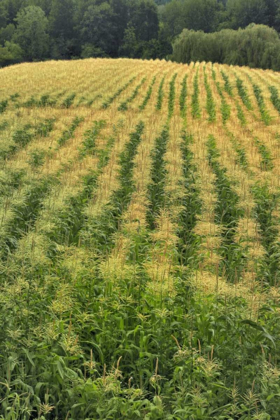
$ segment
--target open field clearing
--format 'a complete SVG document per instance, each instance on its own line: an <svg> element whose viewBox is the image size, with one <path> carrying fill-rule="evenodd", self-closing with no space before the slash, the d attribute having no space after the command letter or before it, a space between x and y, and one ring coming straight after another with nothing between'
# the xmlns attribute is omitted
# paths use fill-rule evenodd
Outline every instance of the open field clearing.
<svg viewBox="0 0 280 420"><path fill-rule="evenodd" d="M162 61L90 59L81 61L22 64L0 70L0 419L11 420L51 419L66 420L128 419L133 420L280 419L280 75L274 72L207 63L180 64Z"/></svg>

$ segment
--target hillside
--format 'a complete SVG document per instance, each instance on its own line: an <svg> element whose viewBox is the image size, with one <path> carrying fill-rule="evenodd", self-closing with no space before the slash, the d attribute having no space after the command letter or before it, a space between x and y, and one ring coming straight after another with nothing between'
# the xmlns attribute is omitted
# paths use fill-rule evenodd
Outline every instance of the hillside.
<svg viewBox="0 0 280 420"><path fill-rule="evenodd" d="M162 61L90 59L82 61L23 64L0 69L0 319L0 419L132 419L279 419L280 363L279 283L280 277L280 75L272 71L205 63L186 65Z"/></svg>

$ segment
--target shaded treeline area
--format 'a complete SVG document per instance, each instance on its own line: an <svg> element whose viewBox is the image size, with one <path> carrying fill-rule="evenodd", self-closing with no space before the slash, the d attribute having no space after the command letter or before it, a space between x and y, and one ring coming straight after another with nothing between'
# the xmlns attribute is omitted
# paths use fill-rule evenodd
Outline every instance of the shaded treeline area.
<svg viewBox="0 0 280 420"><path fill-rule="evenodd" d="M178 62L189 63L193 61L205 61L236 65L276 70L280 71L280 41L278 33L274 30L264 25L259 25L251 24L245 29L234 30L230 29L224 29L219 32L211 33L207 33L185 29L182 32L173 44L173 59Z"/></svg>
<svg viewBox="0 0 280 420"><path fill-rule="evenodd" d="M94 57L123 57L148 59L163 58L186 62L199 59L267 68L280 69L280 44L278 32L280 31L280 0L192 0L118 0L0 0L0 66L26 61L38 61L52 59L70 59ZM250 27L244 33L237 30L246 28L252 23L268 27ZM258 57L253 57L253 49L257 51Z"/></svg>

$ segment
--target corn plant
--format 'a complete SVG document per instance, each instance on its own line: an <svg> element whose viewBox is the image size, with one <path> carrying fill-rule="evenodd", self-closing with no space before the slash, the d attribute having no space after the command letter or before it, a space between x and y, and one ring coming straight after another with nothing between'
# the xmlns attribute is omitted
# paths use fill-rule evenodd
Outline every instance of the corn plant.
<svg viewBox="0 0 280 420"><path fill-rule="evenodd" d="M217 177L215 182L218 196L218 200L216 208L216 223L223 225L223 231L222 235L223 239L220 251L223 259L222 262L221 273L224 270L229 281L236 281L241 275L246 257L243 250L238 243L234 242L234 238L239 218L243 216L244 211L238 206L239 198L235 191L231 188L231 184L226 174L226 169L222 168L221 167L217 159L219 156L219 152L217 149L215 139L213 136L209 136L207 144L208 150L208 155L209 163Z"/></svg>
<svg viewBox="0 0 280 420"><path fill-rule="evenodd" d="M0 114L4 113L8 105L8 100L4 100L0 102Z"/></svg>
<svg viewBox="0 0 280 420"><path fill-rule="evenodd" d="M236 100L235 105L236 103L237 112L237 116L242 126L245 126L246 124L246 119L243 111L242 108L238 102Z"/></svg>
<svg viewBox="0 0 280 420"><path fill-rule="evenodd" d="M1 101L8 100L0 123L0 420L140 419L151 420L215 419L234 420L279 419L280 326L279 317L279 190L278 155L279 137L276 126L267 127L264 123L269 100L253 81L259 78L269 87L272 105L279 111L277 75L270 71L246 70L252 83L250 89L240 78L236 90L226 67L205 64L204 75L205 90L200 87L201 67L197 63L187 66L166 61L92 59L88 60L25 64L1 70ZM123 113L120 103L127 108L140 92L140 86L146 76L150 81L134 112ZM195 120L187 120L187 81L194 71L190 113ZM250 116L248 112L251 89L261 112ZM215 120L217 100L220 104L222 123ZM201 105L206 99L208 114L203 122ZM77 80L74 95L68 88ZM50 152L50 146L57 140L56 151ZM179 90L176 75L182 82Z"/></svg>
<svg viewBox="0 0 280 420"><path fill-rule="evenodd" d="M181 84L182 88L181 86L180 103L180 108L181 116L184 118L186 112L186 108L187 90L187 79L188 75L185 75L183 80Z"/></svg>
<svg viewBox="0 0 280 420"><path fill-rule="evenodd" d="M69 139L73 138L73 136L77 127L84 121L84 118L82 117L75 117L71 125L68 130L65 130L60 137L57 142L59 147L64 145Z"/></svg>
<svg viewBox="0 0 280 420"><path fill-rule="evenodd" d="M25 188L23 200L19 203L12 206L12 211L13 217L7 221L7 223L2 227L1 244L1 252L0 257L2 260L6 260L12 252L16 249L18 240L34 225L37 216L41 208L42 201L56 180L50 177L40 181L34 182Z"/></svg>
<svg viewBox="0 0 280 420"><path fill-rule="evenodd" d="M146 81L146 77L143 77L141 81L136 87L131 95L126 101L122 102L118 108L119 111L126 111L128 108L128 104L132 102L136 97L138 94L141 87L145 82Z"/></svg>
<svg viewBox="0 0 280 420"><path fill-rule="evenodd" d="M266 254L262 263L259 275L259 279L261 282L265 282L269 285L274 285L279 283L279 271L278 269L280 261L279 256L279 243L277 239L278 232L277 227L277 221L272 211L277 207L279 198L277 195L270 193L269 189L264 185L256 184L253 188L253 193L256 203L255 212L255 216L260 226L262 237L262 242L266 252Z"/></svg>
<svg viewBox="0 0 280 420"><path fill-rule="evenodd" d="M163 77L160 84L157 97L156 110L161 110L164 96L164 88L165 76L163 76Z"/></svg>
<svg viewBox="0 0 280 420"><path fill-rule="evenodd" d="M280 101L278 91L276 87L274 86L269 86L269 89L271 94L270 99L276 110L280 113Z"/></svg>
<svg viewBox="0 0 280 420"><path fill-rule="evenodd" d="M40 136L41 137L46 137L50 134L54 127L55 119L53 118L49 119L46 119L45 121L38 123L35 127L36 135Z"/></svg>
<svg viewBox="0 0 280 420"><path fill-rule="evenodd" d="M61 105L62 108L66 108L66 109L70 108L73 103L76 96L76 93L72 93L66 97L63 101Z"/></svg>
<svg viewBox="0 0 280 420"><path fill-rule="evenodd" d="M178 256L180 265L193 269L198 267L198 259L195 257L201 240L193 232L197 222L201 207L201 202L199 198L199 192L197 187L194 182L196 175L196 168L193 163L193 155L190 149L190 145L194 140L192 136L183 131L182 136L181 150L183 159L183 173L184 177L183 181L183 185L185 193L182 203L182 210L179 216L178 236L179 240L177 247L178 247Z"/></svg>
<svg viewBox="0 0 280 420"><path fill-rule="evenodd" d="M82 147L80 150L80 156L82 157L90 153L95 153L96 139L100 133L101 130L106 126L106 122L103 120L99 120L101 121L95 121L93 125L92 129L88 130L84 134L84 138L83 142Z"/></svg>
<svg viewBox="0 0 280 420"><path fill-rule="evenodd" d="M262 120L267 126L271 122L271 118L266 108L263 95L262 94L260 87L255 84L253 84L253 88L254 92L258 105L261 115Z"/></svg>
<svg viewBox="0 0 280 420"><path fill-rule="evenodd" d="M207 95L207 101L206 108L209 116L208 120L210 121L208 122L214 122L216 119L216 114L215 105L212 93L211 88L208 82L207 76L204 67L204 83Z"/></svg>
<svg viewBox="0 0 280 420"><path fill-rule="evenodd" d="M165 127L160 136L156 140L155 147L152 153L152 165L150 177L151 178L151 182L148 187L148 195L149 205L147 213L147 222L151 230L155 229L156 225L155 224L156 217L159 215L160 209L164 206L165 200L165 192L164 190L166 173L166 163L164 159L164 156L166 152L167 144L169 137L168 127Z"/></svg>
<svg viewBox="0 0 280 420"><path fill-rule="evenodd" d="M240 143L237 138L235 138L233 134L229 132L228 133L229 137L234 149L236 153L236 163L240 165L246 172L248 168L248 161L246 153L246 151L240 144Z"/></svg>
<svg viewBox="0 0 280 420"><path fill-rule="evenodd" d="M252 106L250 99L248 95L247 89L244 85L244 83L241 79L237 77L236 80L236 86L240 97L243 103L248 110L252 110L253 109Z"/></svg>
<svg viewBox="0 0 280 420"><path fill-rule="evenodd" d="M116 98L121 95L121 93L127 89L130 84L132 84L136 77L133 77L125 84L119 89L117 90L115 94L110 97L105 101L103 102L102 107L103 109L107 109Z"/></svg>
<svg viewBox="0 0 280 420"><path fill-rule="evenodd" d="M254 140L254 142L261 156L261 161L260 166L261 164L261 169L267 171L272 170L274 167L270 151L259 139L255 137Z"/></svg>
<svg viewBox="0 0 280 420"><path fill-rule="evenodd" d="M200 118L201 116L201 112L199 104L199 92L198 73L198 69L197 71L194 80L193 86L194 90L192 97L192 104L191 102L192 110L192 114L193 118Z"/></svg>
<svg viewBox="0 0 280 420"><path fill-rule="evenodd" d="M224 81L224 89L228 94L229 96L233 97L233 92L232 87L230 83L228 75L223 71L221 71L221 74Z"/></svg>
<svg viewBox="0 0 280 420"><path fill-rule="evenodd" d="M5 130L8 126L9 125L8 121L3 121L0 125L0 132Z"/></svg>
<svg viewBox="0 0 280 420"><path fill-rule="evenodd" d="M175 87L175 82L177 77L177 73L175 73L172 78L170 83L169 84L169 93L168 110L168 117L169 119L172 117L174 110L175 92L176 94Z"/></svg>
<svg viewBox="0 0 280 420"><path fill-rule="evenodd" d="M216 81L216 85L217 91L221 99L221 111L223 124L226 124L227 120L230 118L231 112L231 108L229 104L227 103L225 98L221 87L219 82L217 81ZM217 79L213 79L215 80Z"/></svg>
<svg viewBox="0 0 280 420"><path fill-rule="evenodd" d="M127 208L131 198L131 196L135 188L133 177L134 158L137 152L137 148L141 141L142 135L144 128L144 123L140 122L136 127L135 131L130 134L130 140L127 144L124 151L120 154L119 158L120 168L118 178L119 178L120 186L113 194L107 206L98 219L89 220L82 235L98 252L106 252L113 246L114 242L113 236L116 232L119 226L120 220L123 213Z"/></svg>
<svg viewBox="0 0 280 420"><path fill-rule="evenodd" d="M144 97L143 101L140 106L139 104L139 109L142 111L146 108L147 104L149 101L151 97L154 85L156 81L156 76L154 76L149 87L145 97Z"/></svg>

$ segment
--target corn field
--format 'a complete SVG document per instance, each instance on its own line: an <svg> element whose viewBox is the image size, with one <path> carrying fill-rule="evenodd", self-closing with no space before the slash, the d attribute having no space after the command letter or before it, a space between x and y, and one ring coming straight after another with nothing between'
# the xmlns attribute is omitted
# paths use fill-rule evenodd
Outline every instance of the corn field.
<svg viewBox="0 0 280 420"><path fill-rule="evenodd" d="M114 419L137 420L280 419L280 76L276 72L208 63L179 64L165 61L91 59L82 61L23 64L0 70L0 420L97 420Z"/></svg>

